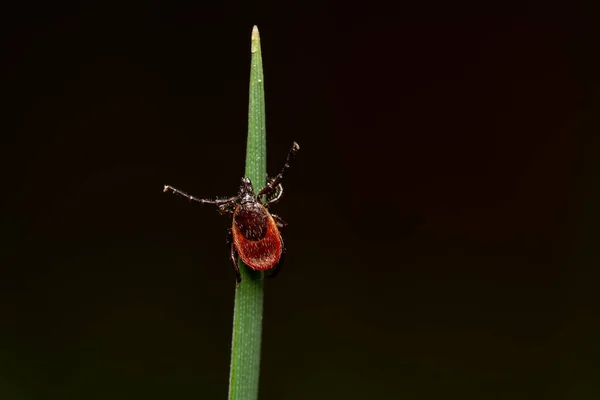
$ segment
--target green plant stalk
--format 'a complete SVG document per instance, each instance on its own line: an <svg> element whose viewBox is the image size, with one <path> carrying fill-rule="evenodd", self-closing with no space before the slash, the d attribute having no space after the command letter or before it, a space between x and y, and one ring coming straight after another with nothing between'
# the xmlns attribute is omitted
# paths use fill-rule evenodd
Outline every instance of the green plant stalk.
<svg viewBox="0 0 600 400"><path fill-rule="evenodd" d="M263 273L251 270L239 259L242 281L236 290L235 295L229 392L229 400L257 400L258 394L263 307ZM260 40L258 29L254 25L251 41L251 65L249 99L248 130L245 174L251 181L255 190L259 190L266 185L266 144L264 88Z"/></svg>

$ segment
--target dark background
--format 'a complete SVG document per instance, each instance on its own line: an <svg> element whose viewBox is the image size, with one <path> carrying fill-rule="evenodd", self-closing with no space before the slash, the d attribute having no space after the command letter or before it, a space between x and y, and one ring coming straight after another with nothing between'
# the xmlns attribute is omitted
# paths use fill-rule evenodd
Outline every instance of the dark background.
<svg viewBox="0 0 600 400"><path fill-rule="evenodd" d="M234 280L223 235L229 222L209 208L161 192L166 182L201 197L234 195L244 169L251 25L260 27L264 61L270 174L277 173L293 140L303 147L287 180L285 197L274 210L291 224L284 235L289 252L283 272L266 286L261 399L589 399L600 397L597 233L600 167L597 111L597 8L584 5L569 8L531 5L429 4L377 8L372 4L315 2L266 8L256 5L182 5L105 2L76 7L52 2L45 6L23 5L2 10L1 90L2 94L2 260L0 272L0 399L218 399L227 393Z"/></svg>

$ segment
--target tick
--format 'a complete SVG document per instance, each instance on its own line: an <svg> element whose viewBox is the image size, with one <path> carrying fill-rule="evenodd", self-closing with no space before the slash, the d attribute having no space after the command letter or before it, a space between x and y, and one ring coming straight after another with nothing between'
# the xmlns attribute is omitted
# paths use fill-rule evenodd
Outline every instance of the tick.
<svg viewBox="0 0 600 400"><path fill-rule="evenodd" d="M275 276L280 270L285 252L283 241L280 231L288 225L281 217L269 212L269 207L281 199L283 192L282 180L289 170L297 152L301 149L295 141L288 153L286 161L281 171L275 178L269 179L265 187L255 195L253 186L249 178L243 176L237 195L229 198L210 200L197 198L168 185L164 185L164 192L170 191L183 197L201 204L211 204L217 206L217 210L220 214L232 216L232 225L227 231L227 242L230 248L230 257L236 276L237 285L242 280L238 265L238 256L251 269L259 271L271 271L270 276ZM262 205L261 200L263 196L267 196L266 202Z"/></svg>

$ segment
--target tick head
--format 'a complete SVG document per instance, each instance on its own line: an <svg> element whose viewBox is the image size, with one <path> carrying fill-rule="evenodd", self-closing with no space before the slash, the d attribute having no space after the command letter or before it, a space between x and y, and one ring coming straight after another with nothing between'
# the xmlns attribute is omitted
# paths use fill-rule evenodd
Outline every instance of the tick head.
<svg viewBox="0 0 600 400"><path fill-rule="evenodd" d="M255 198L252 184L249 178L243 177L241 180L239 192L238 196L240 199L240 203L242 204L250 202L256 201Z"/></svg>

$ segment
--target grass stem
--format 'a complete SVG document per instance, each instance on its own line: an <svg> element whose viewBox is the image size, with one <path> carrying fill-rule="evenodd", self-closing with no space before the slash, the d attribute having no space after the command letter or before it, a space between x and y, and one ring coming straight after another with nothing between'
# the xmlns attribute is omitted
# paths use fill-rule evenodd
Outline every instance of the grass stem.
<svg viewBox="0 0 600 400"><path fill-rule="evenodd" d="M242 281L236 290L235 295L229 391L229 400L256 400L258 395L263 307L263 273L249 269L239 260ZM251 61L247 145L245 174L251 181L255 190L259 190L266 185L266 139L265 120L264 87L260 41L258 28L254 26L251 39Z"/></svg>

